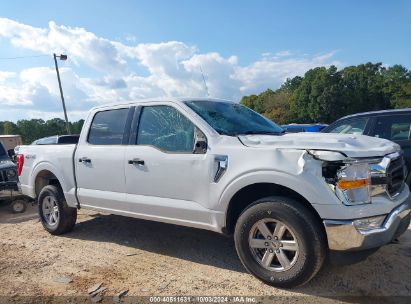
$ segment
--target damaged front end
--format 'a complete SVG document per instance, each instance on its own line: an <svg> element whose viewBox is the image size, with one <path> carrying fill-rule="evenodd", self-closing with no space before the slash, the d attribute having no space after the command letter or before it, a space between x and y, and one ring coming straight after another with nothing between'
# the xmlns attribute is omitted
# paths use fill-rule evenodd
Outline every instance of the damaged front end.
<svg viewBox="0 0 411 304"><path fill-rule="evenodd" d="M316 159L323 161L322 174L326 182L338 198L346 205L355 205L371 203L372 197L379 195L387 195L390 200L394 199L403 190L407 173L403 157L400 152L394 152L383 157L371 158L351 158L339 152L331 151L308 150L307 152Z"/></svg>
<svg viewBox="0 0 411 304"><path fill-rule="evenodd" d="M407 172L401 152L396 152L377 158L351 158L339 152L309 150L308 153L314 158L322 161L322 175L327 184L342 203L348 206L353 206L372 203L373 197L381 196L390 201L394 201L404 189ZM405 232L410 222L410 211L411 207L409 197L405 202L397 206L388 214L384 214L368 217L361 217L350 220L323 219L330 250L356 251L375 248L385 245Z"/></svg>

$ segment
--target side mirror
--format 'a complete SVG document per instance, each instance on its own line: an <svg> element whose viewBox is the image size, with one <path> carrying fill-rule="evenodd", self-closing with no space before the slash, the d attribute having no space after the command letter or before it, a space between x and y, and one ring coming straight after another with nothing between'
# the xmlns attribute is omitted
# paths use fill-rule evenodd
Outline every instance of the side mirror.
<svg viewBox="0 0 411 304"><path fill-rule="evenodd" d="M205 154L207 151L208 146L206 137L202 131L196 127L195 129L194 140L194 145L193 154Z"/></svg>
<svg viewBox="0 0 411 304"><path fill-rule="evenodd" d="M194 152L192 153L197 154L205 154L207 150L207 141L201 140L199 140L195 142Z"/></svg>

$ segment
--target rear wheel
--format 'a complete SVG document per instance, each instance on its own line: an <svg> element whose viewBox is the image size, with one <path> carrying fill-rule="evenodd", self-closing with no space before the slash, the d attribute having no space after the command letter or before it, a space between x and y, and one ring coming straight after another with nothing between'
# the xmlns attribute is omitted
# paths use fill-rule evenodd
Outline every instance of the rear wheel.
<svg viewBox="0 0 411 304"><path fill-rule="evenodd" d="M69 207L66 202L63 194L61 190L55 186L49 185L43 188L40 193L38 197L38 208L40 220L44 228L51 234L56 235L63 234L72 230L75 224L77 217L77 209Z"/></svg>
<svg viewBox="0 0 411 304"><path fill-rule="evenodd" d="M302 204L294 200L283 197L269 197L253 202L240 216L235 227L235 244L240 259L247 270L259 279L268 284L276 287L289 288L304 284L310 280L320 269L326 256L326 240L320 225L311 211Z"/></svg>

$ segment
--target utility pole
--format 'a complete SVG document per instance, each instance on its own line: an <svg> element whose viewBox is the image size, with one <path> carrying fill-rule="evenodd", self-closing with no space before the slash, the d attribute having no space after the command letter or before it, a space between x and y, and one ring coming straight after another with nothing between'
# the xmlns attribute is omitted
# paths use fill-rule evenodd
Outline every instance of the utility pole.
<svg viewBox="0 0 411 304"><path fill-rule="evenodd" d="M63 55L62 53L59 57L54 53L53 55L54 57L55 67L57 75L57 77L59 85L60 92L62 103L64 114L66 125L67 134L71 134L68 119L67 112L65 104L61 82L58 66L57 61L57 57L61 60L67 60L67 55Z"/></svg>

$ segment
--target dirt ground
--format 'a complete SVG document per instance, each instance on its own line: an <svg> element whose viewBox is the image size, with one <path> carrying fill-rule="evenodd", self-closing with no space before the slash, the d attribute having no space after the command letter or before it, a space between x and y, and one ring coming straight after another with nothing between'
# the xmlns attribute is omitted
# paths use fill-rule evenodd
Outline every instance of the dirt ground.
<svg viewBox="0 0 411 304"><path fill-rule="evenodd" d="M18 215L11 214L4 205L0 205L0 296L46 296L57 295L62 296L85 295L90 287L101 282L106 289L105 296L111 296L124 289L128 289L128 296L197 296L266 296L283 297L285 302L301 303L310 298L314 298L316 302L331 302L337 297L368 296L407 296L411 297L411 226L398 243L386 246L359 264L348 266L327 266L308 284L293 290L281 290L265 285L246 272L237 257L232 239L212 232L110 215L104 215L84 210L80 210L77 225L73 231L63 236L52 236L45 231L37 220L36 207L32 205L24 214ZM357 302L346 298L336 298L342 302Z"/></svg>

